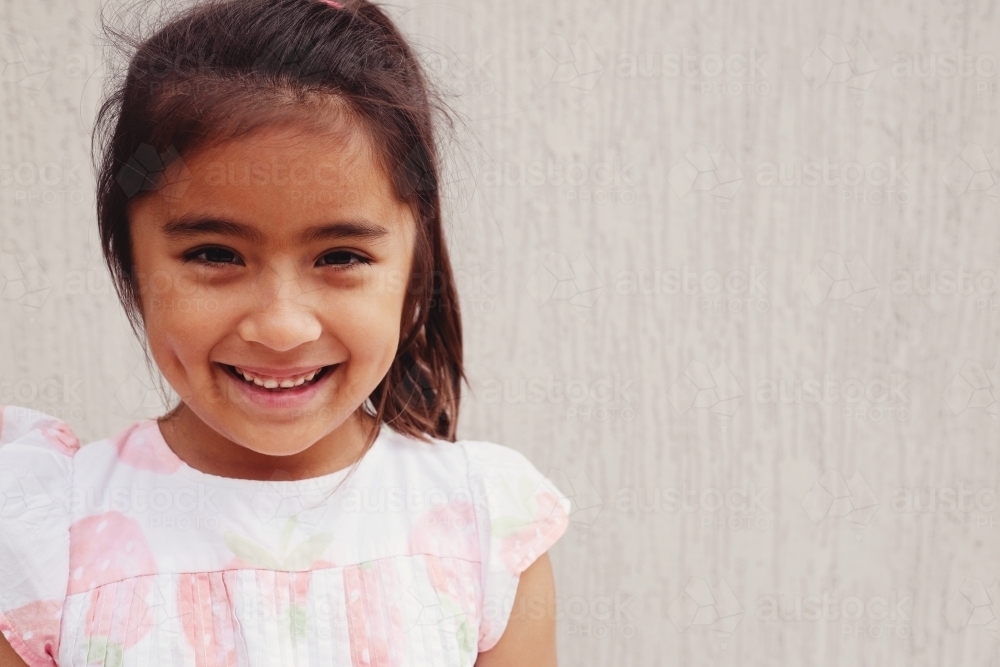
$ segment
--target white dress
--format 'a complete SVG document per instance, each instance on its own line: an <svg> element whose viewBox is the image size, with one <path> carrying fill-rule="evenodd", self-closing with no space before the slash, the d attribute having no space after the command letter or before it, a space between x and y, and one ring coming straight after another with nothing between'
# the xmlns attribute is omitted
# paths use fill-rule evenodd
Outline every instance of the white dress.
<svg viewBox="0 0 1000 667"><path fill-rule="evenodd" d="M498 641L508 623L520 574L567 530L570 501L518 451L493 443L476 441L422 443L385 426L352 475L343 470L315 479L262 481L231 479L205 474L183 463L166 444L155 419L140 420L116 436L82 446L64 421L17 405L0 408L0 630L29 666L202 667L375 665L468 666Z"/></svg>

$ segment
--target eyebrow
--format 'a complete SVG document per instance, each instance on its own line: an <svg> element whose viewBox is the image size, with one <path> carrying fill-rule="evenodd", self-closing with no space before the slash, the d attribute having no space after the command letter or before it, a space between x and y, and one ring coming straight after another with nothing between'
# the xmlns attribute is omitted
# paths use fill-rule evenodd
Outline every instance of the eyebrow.
<svg viewBox="0 0 1000 667"><path fill-rule="evenodd" d="M255 227L234 221L212 216L188 215L168 221L163 226L163 232L171 239L186 239L211 234L241 238L254 243L263 243L267 238ZM355 219L311 226L299 233L298 238L301 243L308 243L330 239L341 239L376 240L389 235L389 230L381 225L366 219Z"/></svg>

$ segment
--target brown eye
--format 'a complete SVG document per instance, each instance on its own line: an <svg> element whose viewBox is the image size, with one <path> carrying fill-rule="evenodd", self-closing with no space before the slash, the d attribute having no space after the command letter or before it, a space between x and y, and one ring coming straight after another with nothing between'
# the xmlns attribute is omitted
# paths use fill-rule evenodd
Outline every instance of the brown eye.
<svg viewBox="0 0 1000 667"><path fill-rule="evenodd" d="M220 247L206 247L191 252L184 256L185 261L193 261L205 264L236 264L241 263L240 258L233 251Z"/></svg>
<svg viewBox="0 0 1000 667"><path fill-rule="evenodd" d="M371 260L351 251L341 250L328 252L320 258L319 262L321 266L331 266L340 269L346 269L359 264L370 264Z"/></svg>

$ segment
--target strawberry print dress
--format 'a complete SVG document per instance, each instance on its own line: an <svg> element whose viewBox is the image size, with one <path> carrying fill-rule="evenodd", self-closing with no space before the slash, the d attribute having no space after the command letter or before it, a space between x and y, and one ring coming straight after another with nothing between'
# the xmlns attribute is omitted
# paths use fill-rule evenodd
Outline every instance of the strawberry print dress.
<svg viewBox="0 0 1000 667"><path fill-rule="evenodd" d="M520 574L567 530L570 501L518 451L493 443L476 441L422 443L383 425L376 441L356 467L313 479L256 481L213 476L189 467L166 445L155 419L139 420L114 437L83 445L63 421L33 409L0 406L0 631L29 667L112 667L469 666L500 639L511 613Z"/></svg>

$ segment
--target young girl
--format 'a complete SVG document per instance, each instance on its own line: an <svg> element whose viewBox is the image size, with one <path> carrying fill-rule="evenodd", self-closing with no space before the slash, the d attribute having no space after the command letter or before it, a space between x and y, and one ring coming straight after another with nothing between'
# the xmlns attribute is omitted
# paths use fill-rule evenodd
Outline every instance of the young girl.
<svg viewBox="0 0 1000 667"><path fill-rule="evenodd" d="M414 54L388 18L366 0L215 0L187 9L138 46L121 87L102 107L95 136L102 153L98 185L98 218L104 253L130 321L181 402L163 418L140 420L113 437L82 446L68 426L52 416L14 405L0 410L0 631L0 666L76 666L556 665L553 579L546 552L568 527L569 501L521 453L486 441L454 441L463 368L458 304L442 230L431 96Z"/></svg>

